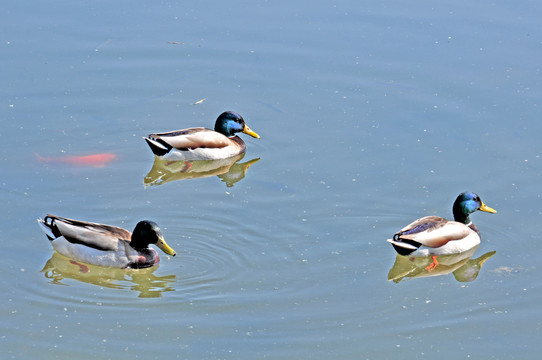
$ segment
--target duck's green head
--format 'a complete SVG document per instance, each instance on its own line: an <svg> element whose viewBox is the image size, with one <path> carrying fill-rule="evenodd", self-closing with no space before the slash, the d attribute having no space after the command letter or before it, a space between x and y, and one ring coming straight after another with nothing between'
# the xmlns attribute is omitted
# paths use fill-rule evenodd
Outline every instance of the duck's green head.
<svg viewBox="0 0 542 360"><path fill-rule="evenodd" d="M464 192L459 195L455 201L453 207L454 220L466 224L470 223L469 215L474 212L478 210L491 213L496 213L497 211L485 205L477 194L470 192Z"/></svg>
<svg viewBox="0 0 542 360"><path fill-rule="evenodd" d="M149 244L154 244L159 248L165 253L169 255L175 256L176 252L166 243L164 239L161 231L157 224L153 221L143 220L138 223L133 231L130 244L133 248L138 249L146 249Z"/></svg>
<svg viewBox="0 0 542 360"><path fill-rule="evenodd" d="M226 136L230 137L234 135L238 132L242 132L259 139L260 137L257 133L251 130L245 123L244 119L238 114L232 111L226 111L219 116L216 121L214 130L225 135Z"/></svg>

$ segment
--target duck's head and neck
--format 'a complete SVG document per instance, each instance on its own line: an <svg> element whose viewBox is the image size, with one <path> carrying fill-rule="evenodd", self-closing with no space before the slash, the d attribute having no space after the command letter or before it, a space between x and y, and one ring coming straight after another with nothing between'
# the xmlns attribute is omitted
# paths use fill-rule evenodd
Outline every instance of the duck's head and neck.
<svg viewBox="0 0 542 360"><path fill-rule="evenodd" d="M160 229L156 223L152 221L144 220L138 223L133 231L130 243L130 246L137 250L142 250L147 249L149 244L154 244L159 248L165 253L172 256L176 256L176 253L165 241L162 234Z"/></svg>
<svg viewBox="0 0 542 360"><path fill-rule="evenodd" d="M235 135L235 133L242 132L259 139L260 137L257 133L251 130L245 123L244 119L238 114L232 111L226 111L219 116L216 121L214 130L228 137L231 137Z"/></svg>
<svg viewBox="0 0 542 360"><path fill-rule="evenodd" d="M496 213L496 210L493 209L484 204L478 195L474 193L470 192L464 192L459 195L455 201L453 207L453 213L455 221L460 222L464 224L469 225L471 222L469 215L474 212L478 210L491 213Z"/></svg>

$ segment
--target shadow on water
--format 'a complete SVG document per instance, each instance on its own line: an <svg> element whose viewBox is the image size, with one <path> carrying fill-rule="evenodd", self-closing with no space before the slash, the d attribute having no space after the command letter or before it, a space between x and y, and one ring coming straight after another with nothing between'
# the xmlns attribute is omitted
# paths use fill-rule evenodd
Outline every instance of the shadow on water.
<svg viewBox="0 0 542 360"><path fill-rule="evenodd" d="M46 263L41 271L51 284L70 286L65 280L69 279L76 280L81 282L114 289L125 289L139 292L139 297L148 298L153 298L162 297L162 293L176 290L171 286L176 280L176 275L155 276L154 271L159 267L155 266L150 268L140 269L122 269L103 267L80 263L62 255L54 252L52 256Z"/></svg>
<svg viewBox="0 0 542 360"><path fill-rule="evenodd" d="M458 254L441 256L437 256L438 264L432 271L425 268L432 263L432 257L413 257L397 255L395 262L388 274L388 280L399 284L401 280L446 275L452 273L458 282L470 282L476 279L484 263L496 253L496 251L488 252L477 258L471 259L478 247L478 245L468 251Z"/></svg>
<svg viewBox="0 0 542 360"><path fill-rule="evenodd" d="M226 159L212 160L184 161L177 161L165 160L155 157L152 169L149 172L144 178L144 186L162 185L168 182L174 181L218 176L228 187L233 187L236 183L244 178L250 166L261 159L257 158L241 163L238 162L244 157L244 153L240 155Z"/></svg>

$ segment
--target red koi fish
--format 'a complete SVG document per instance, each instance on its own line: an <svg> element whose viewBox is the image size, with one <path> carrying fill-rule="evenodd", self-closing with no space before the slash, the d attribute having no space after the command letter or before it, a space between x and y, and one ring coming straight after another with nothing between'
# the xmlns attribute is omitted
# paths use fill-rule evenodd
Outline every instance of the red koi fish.
<svg viewBox="0 0 542 360"><path fill-rule="evenodd" d="M36 153L35 154L39 162L46 163L55 163L66 164L74 166L100 167L104 167L106 163L110 162L116 158L116 155L108 153L104 153L96 154L81 156L67 156L55 158L45 158Z"/></svg>

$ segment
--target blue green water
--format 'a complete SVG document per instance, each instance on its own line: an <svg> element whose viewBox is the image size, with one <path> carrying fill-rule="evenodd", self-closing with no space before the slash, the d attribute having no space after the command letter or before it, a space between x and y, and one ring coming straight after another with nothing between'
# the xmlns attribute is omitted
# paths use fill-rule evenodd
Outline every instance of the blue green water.
<svg viewBox="0 0 542 360"><path fill-rule="evenodd" d="M269 2L60 2L52 3L9 3L0 14L0 160L1 242L4 253L0 276L1 293L0 342L4 358L189 359L320 359L473 358L494 359L539 358L541 295L536 256L541 250L538 222L541 218L541 73L542 29L539 25L540 3L529 1L519 3L495 2ZM92 268L88 272L56 255L35 221L47 213L132 228L141 218L156 220L177 257L163 256L159 267L138 271ZM385 240L411 221L426 214L450 217L454 197L466 190L477 192L498 214L477 213L471 216L482 234L482 242L471 259L484 259L482 266L450 261L450 271L423 277L408 263L395 267L396 253ZM154 159L142 137L149 133L198 126L211 127L218 114L227 109L239 112L262 139L244 138L248 151L238 164L254 161L249 167L184 180L180 169L154 171ZM115 160L100 168L38 162L35 153L48 158L104 153L116 154Z"/></svg>

